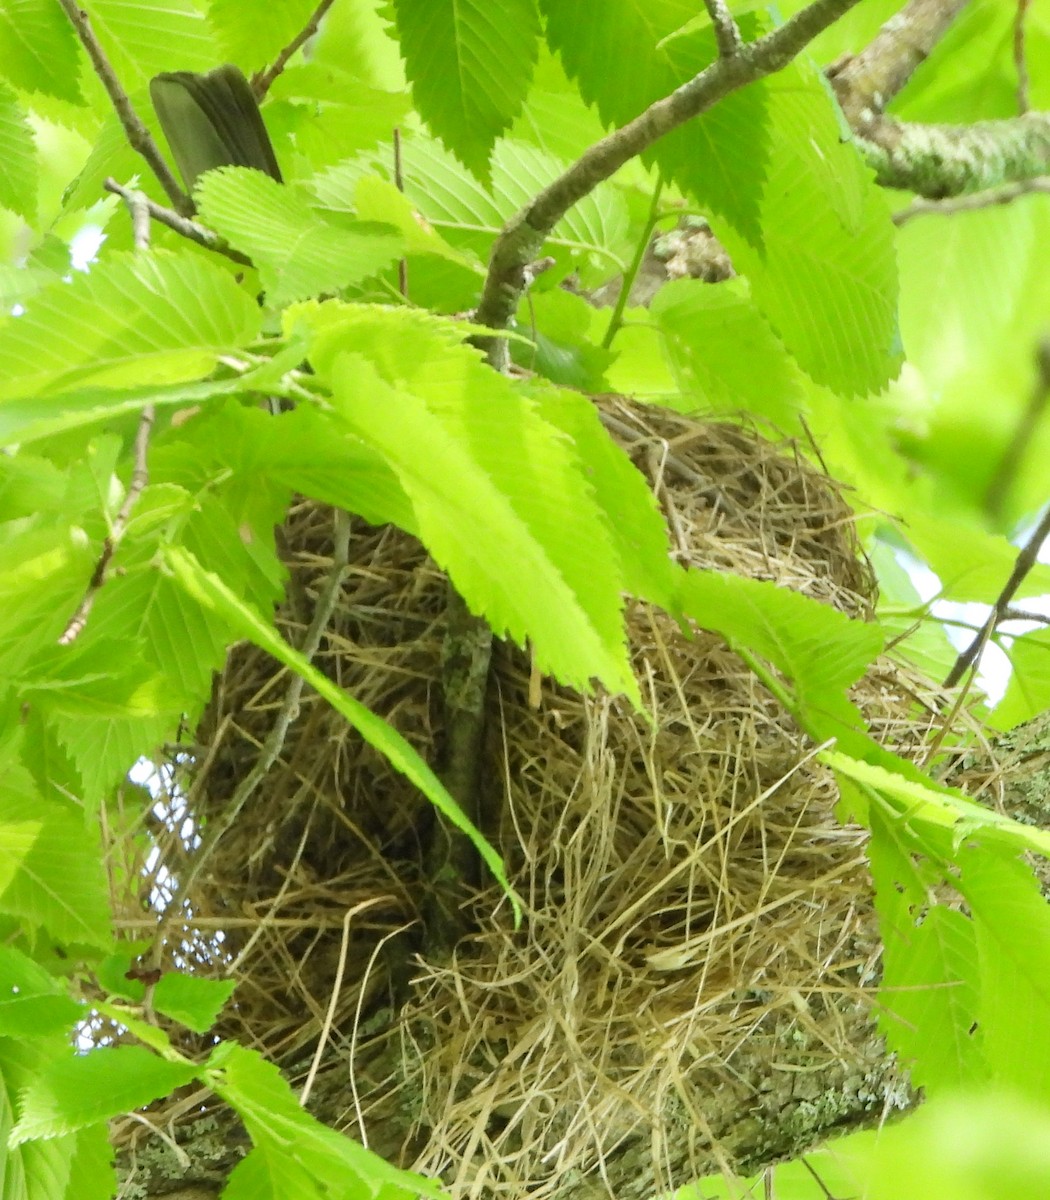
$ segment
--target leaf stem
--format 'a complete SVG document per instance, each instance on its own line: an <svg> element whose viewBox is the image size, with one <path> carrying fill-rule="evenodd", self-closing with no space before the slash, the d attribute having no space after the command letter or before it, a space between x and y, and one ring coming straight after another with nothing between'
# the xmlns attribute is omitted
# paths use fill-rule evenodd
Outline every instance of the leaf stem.
<svg viewBox="0 0 1050 1200"><path fill-rule="evenodd" d="M622 326L623 316L636 280L647 252L652 234L660 217L659 203L664 187L664 177L659 173L654 187L648 215L631 262L623 277L622 284L607 327L601 343L602 349L609 349L617 333Z"/></svg>

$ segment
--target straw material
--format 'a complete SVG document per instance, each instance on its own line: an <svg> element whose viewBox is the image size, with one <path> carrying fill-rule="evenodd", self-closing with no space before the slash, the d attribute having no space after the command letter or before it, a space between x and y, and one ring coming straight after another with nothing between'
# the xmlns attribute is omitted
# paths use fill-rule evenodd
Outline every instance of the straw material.
<svg viewBox="0 0 1050 1200"><path fill-rule="evenodd" d="M907 1101L875 1030L871 1004L879 957L862 829L836 820L834 783L790 718L734 654L703 630L687 636L664 614L634 602L627 618L632 659L647 713L603 693L589 699L534 676L527 653L498 642L491 672L482 768L483 822L528 909L520 931L495 885L468 899L471 932L450 955L424 962L420 953L429 894L427 849L436 834L431 806L308 689L275 764L213 853L187 899L187 922L167 929L168 959L237 978L240 986L216 1033L256 1046L284 1066L331 1121L393 1158L444 1177L455 1196L645 1195L723 1166L747 1167L806 1147L824 1130ZM851 511L835 486L793 450L735 426L710 424L610 397L600 401L605 424L652 482L680 560L777 582L863 619L873 606L874 580L858 552ZM447 581L418 544L402 531L355 524L344 588L315 661L341 687L390 722L432 761L442 745L441 656ZM187 810L205 833L256 760L289 685L287 673L249 646L233 651L191 753L168 771L172 815L154 831L162 852L153 880L162 891L189 868L182 818ZM908 754L935 720L937 694L901 667L883 661L854 694L878 737ZM284 528L291 582L281 628L298 644L330 567L332 513L301 503ZM193 1095L164 1115L175 1118L202 1103Z"/></svg>

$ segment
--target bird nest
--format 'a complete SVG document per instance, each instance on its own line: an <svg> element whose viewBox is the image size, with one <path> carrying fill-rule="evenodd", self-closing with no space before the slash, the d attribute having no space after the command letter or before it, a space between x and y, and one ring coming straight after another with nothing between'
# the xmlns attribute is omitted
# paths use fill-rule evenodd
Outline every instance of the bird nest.
<svg viewBox="0 0 1050 1200"><path fill-rule="evenodd" d="M645 714L616 695L584 696L536 676L526 651L497 642L489 678L481 767L483 829L499 850L527 913L519 930L498 887L487 883L462 896L463 935L450 951L435 951L426 936L435 889L433 844L443 834L429 804L313 692L304 691L278 756L166 921L168 962L236 978L238 986L216 1032L261 1049L307 1090L320 1115L399 1162L443 1177L457 1196L646 1195L719 1167L748 1167L803 1148L829 1129L900 1102L907 1089L894 1075L874 1026L871 1002L879 955L862 829L837 820L835 783L789 715L717 636L680 626L651 605L631 603L626 624ZM651 482L681 561L776 582L863 619L870 614L875 589L840 491L787 443L610 398L599 401L607 427ZM337 684L392 724L429 761L443 755L442 655L448 583L417 541L399 530L354 523L342 589L314 661ZM195 861L184 817L205 836L257 762L290 687L288 673L250 645L232 651L192 750L172 772L171 814L159 823L156 886L169 894ZM293 509L283 532L290 583L278 620L292 644L299 644L331 570L333 513L306 502ZM906 753L918 747L937 709L932 693L901 668L882 661L853 694L880 739Z"/></svg>

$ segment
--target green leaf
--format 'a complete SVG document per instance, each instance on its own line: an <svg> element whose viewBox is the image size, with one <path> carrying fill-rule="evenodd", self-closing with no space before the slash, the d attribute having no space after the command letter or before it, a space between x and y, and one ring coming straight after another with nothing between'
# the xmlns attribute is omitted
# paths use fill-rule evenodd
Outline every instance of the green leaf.
<svg viewBox="0 0 1050 1200"><path fill-rule="evenodd" d="M585 100L596 105L605 126L624 126L657 100L667 96L711 64L717 55L713 33L708 25L671 38L696 16L697 6L689 0L607 0L602 5L583 4L576 0L542 0L541 7L546 20L548 42L559 54L569 76L576 81ZM759 244L765 232L759 222L759 207L769 148L765 86L762 82L728 95L713 108L660 139L642 160L659 166L663 174L737 227L744 237ZM754 18L745 17L740 26L748 37L754 36L760 27Z"/></svg>
<svg viewBox="0 0 1050 1200"><path fill-rule="evenodd" d="M749 277L753 299L800 365L814 380L848 396L878 391L898 372L902 355L897 319L898 287L894 231L888 204L853 145L842 140L837 107L827 83L816 68L798 60L769 81L771 146L760 210L762 239L759 245L731 212L718 228L737 270Z"/></svg>
<svg viewBox="0 0 1050 1200"><path fill-rule="evenodd" d="M465 815L434 773L397 731L335 685L300 654L285 643L273 628L232 592L218 576L202 569L192 555L182 548L170 547L165 557L178 583L194 601L219 615L239 636L247 638L302 677L356 729L368 743L383 753L393 766L414 783L451 822L469 837L519 913L519 903L511 889L498 854Z"/></svg>
<svg viewBox="0 0 1050 1200"><path fill-rule="evenodd" d="M411 110L410 97L403 91L384 90L364 83L342 65L320 64L313 58L307 65L287 68L274 83L266 111L268 125L278 143L283 138L291 155L303 157L316 170L351 158L360 152L381 145L384 162L391 162L390 145L393 130L402 126ZM325 25L336 15L329 12Z"/></svg>
<svg viewBox="0 0 1050 1200"><path fill-rule="evenodd" d="M10 763L5 765L5 789L0 795L0 829L22 826L26 837L30 823L40 827L0 897L0 911L20 918L30 926L45 928L60 942L107 946L111 938L108 890L102 864L97 828L85 820L82 814L41 797L25 770Z"/></svg>
<svg viewBox="0 0 1050 1200"><path fill-rule="evenodd" d="M24 217L30 222L35 220L36 212L38 173L37 154L34 138L24 110L14 94L6 87L0 84L0 205Z"/></svg>
<svg viewBox="0 0 1050 1200"><path fill-rule="evenodd" d="M479 180L489 179L489 158L495 142L521 110L537 57L539 22L534 0L503 0L498 6L481 0L393 0L393 9L404 59L416 106L422 118Z"/></svg>
<svg viewBox="0 0 1050 1200"><path fill-rule="evenodd" d="M1018 551L1005 537L989 533L969 522L944 518L935 513L909 513L906 535L916 550L942 581L941 599L991 603L999 594L1014 568ZM1015 598L1020 599L1050 592L1050 565L1038 563L1026 574L1015 593Z"/></svg>
<svg viewBox="0 0 1050 1200"><path fill-rule="evenodd" d="M742 412L766 418L784 432L796 426L799 411L804 408L803 379L796 364L752 301L746 280L732 279L714 286L693 280L672 281L661 288L649 309L664 338L665 350L684 394L676 406L682 410L734 416Z"/></svg>
<svg viewBox="0 0 1050 1200"><path fill-rule="evenodd" d="M218 356L256 337L261 319L255 302L223 271L198 255L157 251L117 256L96 263L90 272L46 288L33 298L25 315L6 317L0 324L0 401L18 397L53 395L83 384L118 386L161 385L192 379L211 370Z"/></svg>
<svg viewBox="0 0 1050 1200"><path fill-rule="evenodd" d="M1046 1106L1050 1098L1050 960L1050 912L1031 867L1012 855L1005 855L986 845L975 844L964 847L958 856L962 872L957 884L972 912L981 964L981 996L977 1022L983 1049L995 1082L1019 1094L1026 1094Z"/></svg>
<svg viewBox="0 0 1050 1200"><path fill-rule="evenodd" d="M285 46L291 42L307 24L317 6L317 0L268 0L264 19L260 19L260 11L253 5L246 5L240 0L209 0L208 19L216 34L224 56L235 61L247 72L259 69L269 64Z"/></svg>
<svg viewBox="0 0 1050 1200"><path fill-rule="evenodd" d="M437 1183L418 1174L400 1170L346 1136L320 1123L301 1107L275 1065L262 1059L257 1053L232 1043L223 1043L211 1054L208 1073L215 1092L239 1114L256 1148L233 1174L231 1196L245 1198L268 1194L254 1189L265 1187L273 1197L373 1196L380 1200L407 1200L420 1195L439 1199L446 1195Z"/></svg>
<svg viewBox="0 0 1050 1200"><path fill-rule="evenodd" d="M217 381L209 380L164 386L148 385L128 389L84 387L54 396L8 401L0 404L0 447L15 444L22 446L58 434L90 426L116 422L130 414L140 412L148 403L160 407L189 407L224 396L270 390L279 391L282 374L302 360L302 348L294 344L284 348L272 359L240 375Z"/></svg>
<svg viewBox="0 0 1050 1200"><path fill-rule="evenodd" d="M589 398L572 391L535 387L530 390L542 417L569 436L583 464L620 562L625 591L674 612L679 575L672 561L665 520L647 481L604 427L597 407Z"/></svg>
<svg viewBox="0 0 1050 1200"><path fill-rule="evenodd" d="M193 1063L168 1062L140 1046L100 1047L85 1054L54 1060L34 1079L21 1097L20 1118L11 1135L10 1144L16 1146L34 1139L51 1137L83 1128L146 1105L194 1079L198 1070Z"/></svg>
<svg viewBox="0 0 1050 1200"><path fill-rule="evenodd" d="M82 103L78 79L80 62L77 39L74 30L59 7L50 0L0 0L0 73L18 88L33 92L39 91L73 103Z"/></svg>
<svg viewBox="0 0 1050 1200"><path fill-rule="evenodd" d="M1004 846L1015 852L1033 851L1050 858L1050 831L1021 822L971 800L956 789L915 778L908 778L871 762L860 761L838 751L822 750L817 757L837 773L880 795L892 809L913 826L927 826L931 831L950 830L957 839L979 836L1000 847Z"/></svg>
<svg viewBox="0 0 1050 1200"><path fill-rule="evenodd" d="M333 385L333 404L348 428L382 453L412 500L422 539L474 612L484 615L498 635L531 642L538 668L587 691L594 677L638 702L637 684L627 662L622 612L622 576L605 523L584 478L584 467L567 438L541 418L530 400L482 362L476 350L449 342L458 331L406 310L377 313L361 306L313 312L333 324L317 334L310 360Z"/></svg>
<svg viewBox="0 0 1050 1200"><path fill-rule="evenodd" d="M193 0L92 0L90 11L91 24L119 78L127 88L138 88L152 75L171 68L202 72L214 67L220 55L204 17Z"/></svg>
<svg viewBox="0 0 1050 1200"><path fill-rule="evenodd" d="M1001 700L987 719L995 729L1007 730L1050 710L1050 631L1038 630L1016 638L1008 649L1012 670L1008 686Z"/></svg>
<svg viewBox="0 0 1050 1200"><path fill-rule="evenodd" d="M834 736L844 745L859 737L864 751L877 749L867 736L861 714L846 698L846 689L857 680L883 645L882 633L876 625L851 619L836 609L773 583L713 572L688 571L680 586L683 611L700 625L723 635L734 649L752 652L764 658L789 680L794 694L785 698L808 733L818 741Z"/></svg>
<svg viewBox="0 0 1050 1200"><path fill-rule="evenodd" d="M203 1034L212 1027L224 1005L237 986L236 980L209 980L175 972L166 972L152 990L152 1005L160 1012L186 1026L195 1032Z"/></svg>
<svg viewBox="0 0 1050 1200"><path fill-rule="evenodd" d="M275 306L358 283L391 265L403 251L402 239L392 227L368 222L348 222L338 226L327 222L293 191L259 172L243 168L228 168L207 173L195 192L202 219L250 257L258 270L270 304Z"/></svg>
<svg viewBox="0 0 1050 1200"><path fill-rule="evenodd" d="M868 808L867 821L872 833L869 851L883 951L883 973L879 993L881 1026L893 1051L901 1057L917 1085L936 1088L986 1081L987 1068L973 1030L980 989L975 930L969 916L931 901L932 890L949 884L940 851L944 839L923 837L907 821L878 803ZM851 785L847 777L839 776L844 791Z"/></svg>
<svg viewBox="0 0 1050 1200"><path fill-rule="evenodd" d="M0 907L3 894L22 867L43 827L42 822L38 820L18 821L5 821L0 824Z"/></svg>
<svg viewBox="0 0 1050 1200"><path fill-rule="evenodd" d="M570 162L528 144L505 139L498 143L493 154L491 188L484 187L435 141L419 135L403 140L404 195L425 219L457 249L468 251L480 261L488 261L492 243L505 221L568 168ZM606 182L584 197L557 223L544 249L556 258L560 269L586 268L593 259L608 276L610 267L621 271L632 248L627 204L615 186ZM337 211L354 211L363 172L360 164L340 164L308 183L321 206Z"/></svg>

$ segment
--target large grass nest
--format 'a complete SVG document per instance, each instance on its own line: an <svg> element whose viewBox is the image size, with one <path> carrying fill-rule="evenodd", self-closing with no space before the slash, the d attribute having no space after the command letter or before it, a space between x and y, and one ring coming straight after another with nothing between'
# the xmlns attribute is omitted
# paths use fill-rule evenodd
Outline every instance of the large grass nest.
<svg viewBox="0 0 1050 1200"><path fill-rule="evenodd" d="M463 898L467 933L450 953L430 954L426 936L436 838L443 836L428 803L317 696L306 690L277 760L207 861L166 931L168 960L235 976L239 986L217 1032L264 1050L335 1124L401 1162L442 1176L458 1196L650 1194L721 1166L747 1167L796 1150L862 1110L876 1117L906 1094L876 1034L871 999L879 965L863 830L837 820L835 784L789 716L720 639L697 629L688 635L662 613L634 602L627 618L631 655L648 715L616 696L583 696L535 676L527 653L497 642L490 674L482 768L482 820L528 910L521 930L494 883ZM835 486L792 447L747 431L608 398L599 402L608 428L653 485L680 560L777 582L863 619L874 601L874 580L858 552L851 511ZM315 661L341 687L391 723L431 762L444 755L441 676L448 583L417 542L400 530L355 524L343 588ZM156 882L165 889L189 870L185 808L205 835L256 762L289 687L289 675L252 647L236 648L219 680L168 820ZM302 503L284 528L291 587L279 621L298 644L331 569L332 512ZM936 719L936 698L907 672L884 662L854 693L880 740L910 754ZM202 1097L189 1096L180 1111L197 1111Z"/></svg>

